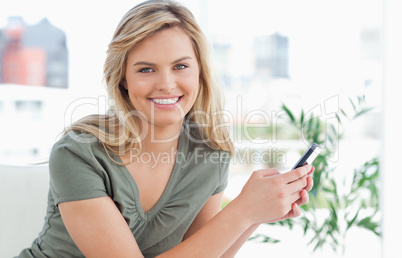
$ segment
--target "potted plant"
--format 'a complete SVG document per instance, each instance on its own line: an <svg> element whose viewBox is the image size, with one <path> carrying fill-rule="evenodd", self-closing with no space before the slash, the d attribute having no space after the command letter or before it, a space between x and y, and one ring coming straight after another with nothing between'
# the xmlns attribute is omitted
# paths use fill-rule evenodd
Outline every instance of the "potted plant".
<svg viewBox="0 0 402 258"><path fill-rule="evenodd" d="M315 170L313 174L314 186L309 194L310 200L308 204L301 206L305 214L299 218L277 222L272 224L290 228L301 227L305 235L308 239L308 243L314 251L329 245L337 254L343 254L346 248L344 240L349 230L355 227L363 228L380 237L379 214L379 162L378 158L373 158L367 161L359 167L349 172L343 180L339 180L339 176L334 172L336 164L329 162L337 150L339 141L344 136L345 128L345 123L350 122L374 109L366 105L365 97L361 96L355 100L349 99L352 107L352 115L348 115L342 108L336 115L336 121L342 128L342 132L334 124L329 124L318 116L311 113L307 116L305 111L301 110L300 115L296 116L284 103L281 107L285 113L286 120L299 131L299 135L303 135L305 141L312 142L325 146L313 163ZM281 241L265 235L257 234L250 238L266 242L275 243Z"/></svg>

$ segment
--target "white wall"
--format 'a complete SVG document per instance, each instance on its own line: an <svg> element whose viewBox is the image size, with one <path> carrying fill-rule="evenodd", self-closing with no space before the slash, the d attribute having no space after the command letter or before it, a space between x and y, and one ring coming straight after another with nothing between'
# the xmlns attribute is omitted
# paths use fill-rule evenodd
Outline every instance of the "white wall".
<svg viewBox="0 0 402 258"><path fill-rule="evenodd" d="M381 172L382 180L381 198L383 220L382 223L383 239L382 246L382 258L401 257L401 237L402 227L401 210L402 212L401 197L402 174L401 167L401 153L400 149L402 145L401 136L402 131L400 125L402 105L401 97L402 89L402 36L401 32L402 18L402 2L399 0L384 0L384 40L383 44L384 64L383 72L384 72L383 98L382 141L383 145L382 168Z"/></svg>

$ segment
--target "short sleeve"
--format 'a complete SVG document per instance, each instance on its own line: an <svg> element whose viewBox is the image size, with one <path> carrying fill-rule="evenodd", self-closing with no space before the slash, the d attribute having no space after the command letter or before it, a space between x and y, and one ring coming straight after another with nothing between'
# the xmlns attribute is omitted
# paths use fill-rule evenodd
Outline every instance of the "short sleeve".
<svg viewBox="0 0 402 258"><path fill-rule="evenodd" d="M230 160L231 158L229 152L224 151L220 151L219 154L219 159L220 165L219 167L220 181L219 185L214 192L213 195L217 194L223 191L224 191L228 184L228 179Z"/></svg>
<svg viewBox="0 0 402 258"><path fill-rule="evenodd" d="M97 169L95 158L90 143L79 142L66 135L54 145L49 160L50 182L50 190L54 199L55 205L64 202L87 199L101 197L107 195L105 183L105 177L103 173Z"/></svg>

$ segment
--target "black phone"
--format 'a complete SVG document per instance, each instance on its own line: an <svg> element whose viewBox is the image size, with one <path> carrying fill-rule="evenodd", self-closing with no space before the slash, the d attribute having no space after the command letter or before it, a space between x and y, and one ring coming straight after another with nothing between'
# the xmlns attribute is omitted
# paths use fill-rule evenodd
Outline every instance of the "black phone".
<svg viewBox="0 0 402 258"><path fill-rule="evenodd" d="M311 165L315 158L317 157L321 150L321 148L318 144L314 143L312 143L302 156L294 166L292 169L293 170L304 165L309 164Z"/></svg>

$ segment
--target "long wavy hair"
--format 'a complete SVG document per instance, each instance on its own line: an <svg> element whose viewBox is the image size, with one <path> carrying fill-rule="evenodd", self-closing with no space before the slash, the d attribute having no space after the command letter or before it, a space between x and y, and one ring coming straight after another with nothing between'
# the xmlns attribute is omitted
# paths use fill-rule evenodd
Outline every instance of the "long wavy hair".
<svg viewBox="0 0 402 258"><path fill-rule="evenodd" d="M213 70L211 59L211 50L208 42L191 12L185 7L177 2L166 0L157 1L153 0L141 3L130 10L124 15L119 24L108 47L106 60L104 66L104 77L109 98L115 101L115 105L111 107L107 115L93 115L82 118L67 128L66 133L70 131L80 131L92 134L102 143L104 147L116 154L123 155L127 154L131 148L135 148L138 152L142 152L141 133L141 125L137 115L131 115L136 111L130 100L127 92L122 83L125 77L125 70L127 57L130 51L143 41L159 31L176 26L184 30L191 40L195 51L200 69L199 82L199 91L194 104L186 117L193 122L200 124L199 128L201 137L206 144L214 149L227 151L233 154L234 148L230 137L228 128L224 125L223 112L223 101L218 78Z"/></svg>

